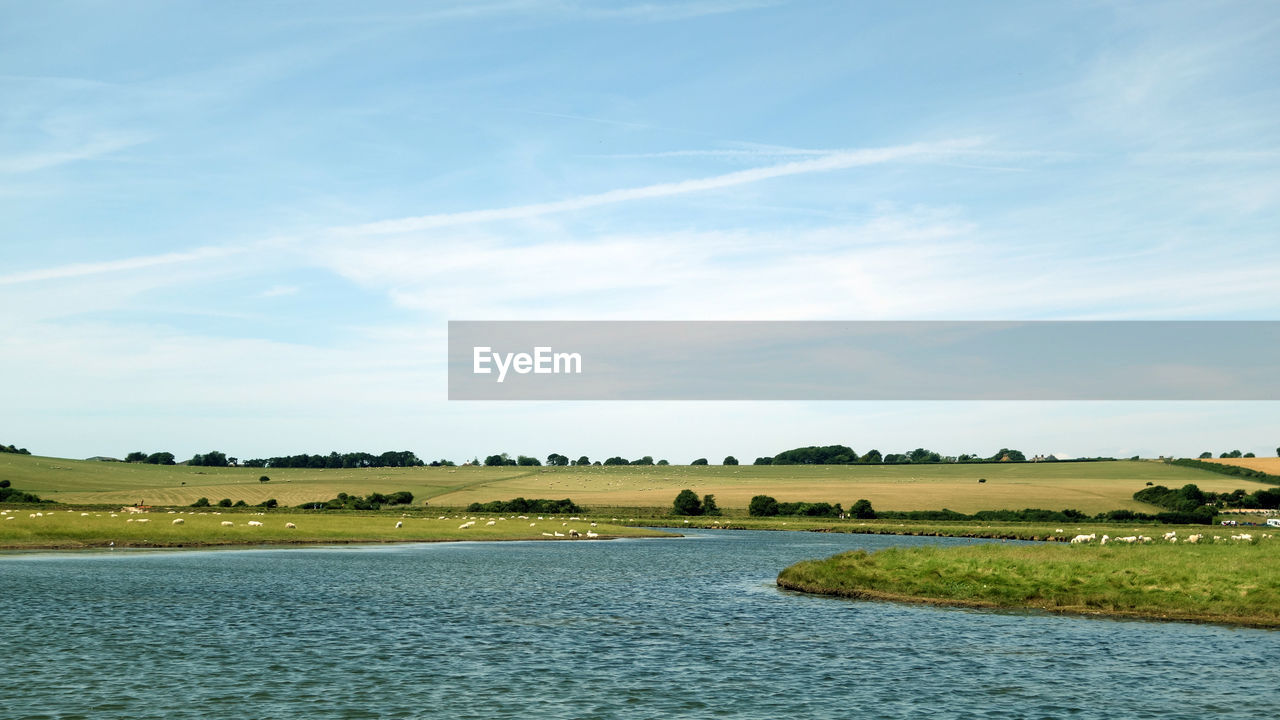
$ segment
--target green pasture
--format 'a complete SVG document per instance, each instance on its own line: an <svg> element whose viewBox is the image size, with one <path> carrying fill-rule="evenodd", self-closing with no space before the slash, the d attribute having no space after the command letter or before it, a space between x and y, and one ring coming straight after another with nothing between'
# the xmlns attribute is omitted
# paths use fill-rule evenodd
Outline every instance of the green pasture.
<svg viewBox="0 0 1280 720"><path fill-rule="evenodd" d="M641 466L298 469L215 468L88 461L0 454L0 479L9 479L17 488L68 504L110 504L189 505L198 498L242 500L251 505L273 498L286 507L329 499L342 492L355 495L412 491L415 505L462 507L470 503L513 498L570 498L587 508L637 507L666 508L682 488L715 495L720 508L743 512L754 494L768 494L781 501L839 502L847 507L860 498L868 498L877 509L916 510L945 508L967 513L988 509L1073 508L1089 514L1118 509L1153 512L1157 509L1132 500L1132 494L1149 483L1177 487L1191 482L1212 492L1269 487L1255 482L1149 461L1074 463L967 464L859 466ZM270 482L258 482L261 475L270 476Z"/></svg>

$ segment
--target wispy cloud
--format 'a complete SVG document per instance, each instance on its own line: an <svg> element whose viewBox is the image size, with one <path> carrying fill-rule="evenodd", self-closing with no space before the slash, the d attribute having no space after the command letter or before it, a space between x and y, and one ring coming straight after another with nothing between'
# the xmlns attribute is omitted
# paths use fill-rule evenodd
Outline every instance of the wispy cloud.
<svg viewBox="0 0 1280 720"><path fill-rule="evenodd" d="M12 174L32 172L105 155L146 142L147 138L140 135L110 135L91 139L67 148L49 149L4 157L0 157L0 173Z"/></svg>
<svg viewBox="0 0 1280 720"><path fill-rule="evenodd" d="M0 285L12 285L49 280L57 280L163 266L219 258L240 252L245 249L234 247L204 247L188 251L136 257L117 260L92 263L76 263L35 270L26 271L0 276Z"/></svg>
<svg viewBox="0 0 1280 720"><path fill-rule="evenodd" d="M620 189L549 202L461 212L433 214L378 222L341 229L342 234L374 235L411 232L435 228L531 218L633 201L666 197L733 187L776 178L880 164L896 161L946 157L977 145L978 141L970 139L958 140L836 152L817 158L773 165L702 178Z"/></svg>

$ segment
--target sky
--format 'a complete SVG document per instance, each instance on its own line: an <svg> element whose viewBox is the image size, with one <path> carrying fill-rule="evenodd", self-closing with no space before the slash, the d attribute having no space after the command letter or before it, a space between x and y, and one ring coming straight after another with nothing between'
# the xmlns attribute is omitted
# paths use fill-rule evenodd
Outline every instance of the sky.
<svg viewBox="0 0 1280 720"><path fill-rule="evenodd" d="M1272 456L1280 442L1278 402L448 402L445 388L448 320L1280 320L1280 44L1280 7L1268 2L876 3L697 0L682 2L140 2L0 2L0 443L64 458L168 450L183 458L215 448L240 457L311 452L401 449L460 461L497 452L690 459L751 458L809 444L988 455L1003 447L1068 456L1185 455L1239 449Z"/></svg>

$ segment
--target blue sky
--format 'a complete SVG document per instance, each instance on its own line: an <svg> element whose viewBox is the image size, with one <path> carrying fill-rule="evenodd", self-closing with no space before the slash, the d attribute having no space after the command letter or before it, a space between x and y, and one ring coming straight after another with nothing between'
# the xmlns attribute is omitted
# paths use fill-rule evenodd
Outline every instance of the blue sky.
<svg viewBox="0 0 1280 720"><path fill-rule="evenodd" d="M1278 319L1280 308L1280 85L1279 11L1273 3L848 3L697 1L692 2L258 3L0 3L0 371L7 380L0 438L46 454L80 456L166 448L182 455L218 448L236 455L392 447L457 459L496 453L751 457L806 443L990 453L1002 446L1068 454L1170 454L1237 448L1270 454L1280 442L1275 403L447 403L444 335L448 319L737 320Z"/></svg>

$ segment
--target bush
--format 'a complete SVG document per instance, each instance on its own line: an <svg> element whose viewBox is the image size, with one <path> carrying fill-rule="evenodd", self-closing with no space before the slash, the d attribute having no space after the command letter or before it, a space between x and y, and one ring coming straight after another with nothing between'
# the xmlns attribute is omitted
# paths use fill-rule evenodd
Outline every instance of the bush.
<svg viewBox="0 0 1280 720"><path fill-rule="evenodd" d="M865 499L859 499L850 508L849 513L852 517L860 519L874 519L876 514L870 502Z"/></svg>
<svg viewBox="0 0 1280 720"><path fill-rule="evenodd" d="M242 498L234 503L233 507L248 507L247 503Z"/></svg>
<svg viewBox="0 0 1280 720"><path fill-rule="evenodd" d="M259 482L261 483L265 483L270 481L270 477L264 475L259 477Z"/></svg>
<svg viewBox="0 0 1280 720"><path fill-rule="evenodd" d="M7 488L11 486L11 482L9 480L5 479L6 480L0 480L0 488Z"/></svg>
<svg viewBox="0 0 1280 720"><path fill-rule="evenodd" d="M263 502L258 504L257 507L272 508L278 508L278 501L274 497Z"/></svg>
<svg viewBox="0 0 1280 720"><path fill-rule="evenodd" d="M701 502L696 494L691 490L685 489L678 494L673 503L673 514L681 516L697 516L702 514L703 510Z"/></svg>
<svg viewBox="0 0 1280 720"><path fill-rule="evenodd" d="M527 513L550 514L573 514L583 512L583 509L567 498L561 500L535 499L529 500L519 497L512 500L506 501L497 500L486 503L473 503L466 507L466 512L489 513Z"/></svg>
<svg viewBox="0 0 1280 720"><path fill-rule="evenodd" d="M704 466L709 464L707 458L700 458L693 460L690 464L693 466Z"/></svg>
<svg viewBox="0 0 1280 720"><path fill-rule="evenodd" d="M0 487L0 502L19 503L33 504L42 503L53 503L54 501L48 500L44 500L33 494L21 491L11 487L6 483L5 487Z"/></svg>
<svg viewBox="0 0 1280 720"><path fill-rule="evenodd" d="M190 507L210 507L211 503L207 497L199 497Z"/></svg>
<svg viewBox="0 0 1280 720"><path fill-rule="evenodd" d="M733 466L739 465L739 461L733 456L728 456L724 458L722 465Z"/></svg>
<svg viewBox="0 0 1280 720"><path fill-rule="evenodd" d="M721 515L721 512L716 504L713 494L705 494L702 499L702 515L717 516Z"/></svg>
<svg viewBox="0 0 1280 720"><path fill-rule="evenodd" d="M757 495L752 498L749 505L749 515L759 517L770 517L778 515L779 511L778 503L776 499L770 496L764 495Z"/></svg>
<svg viewBox="0 0 1280 720"><path fill-rule="evenodd" d="M228 498L224 498L218 502L218 507L232 507L232 501Z"/></svg>

